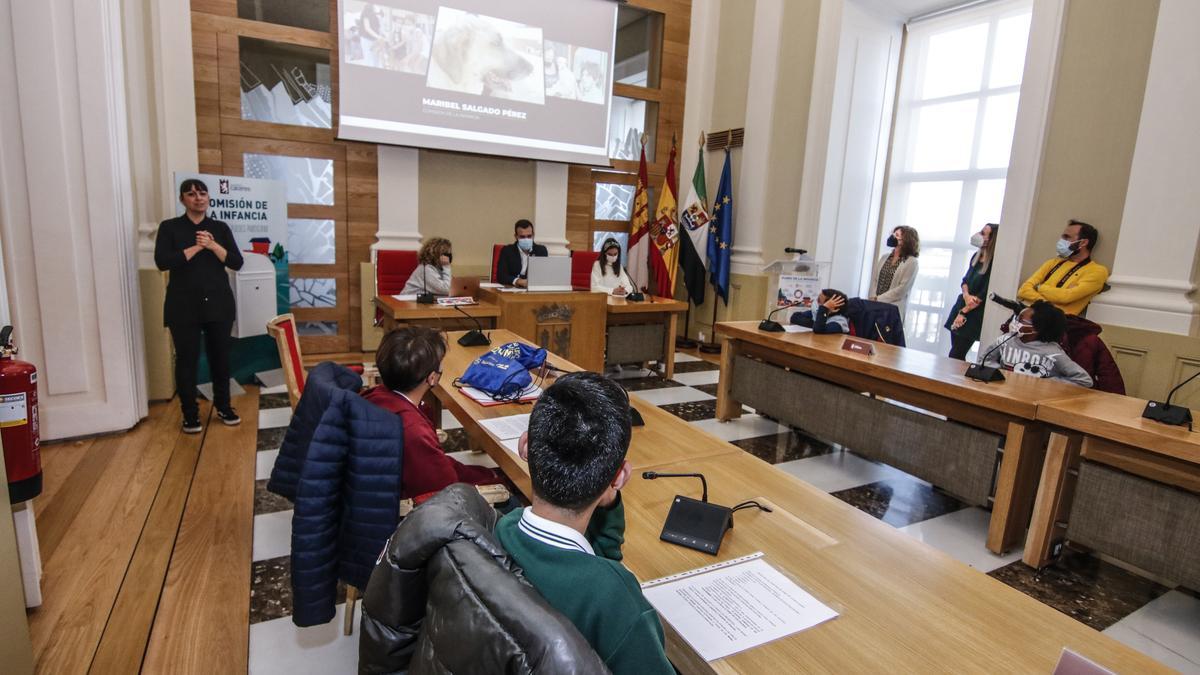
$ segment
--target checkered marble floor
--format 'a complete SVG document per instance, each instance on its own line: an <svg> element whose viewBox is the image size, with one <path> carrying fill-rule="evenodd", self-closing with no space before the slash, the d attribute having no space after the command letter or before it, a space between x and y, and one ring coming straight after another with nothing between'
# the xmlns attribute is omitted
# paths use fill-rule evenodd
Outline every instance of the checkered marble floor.
<svg viewBox="0 0 1200 675"><path fill-rule="evenodd" d="M1087 554L1070 552L1054 565L1038 573L1021 563L1019 551L998 557L984 548L990 512L967 504L925 482L895 468L866 459L840 446L828 444L747 409L741 418L723 424L715 421L716 365L682 352L676 354L676 376L668 381L653 371L629 368L611 374L631 393L725 440L904 532L1184 673L1200 673L1200 598L1188 590L1168 588ZM303 673L350 672L356 667L359 635L341 635L344 592L339 595L338 618L324 626L299 629L292 624L289 567L291 504L265 491L265 485L291 414L285 393L262 396L258 450L250 621L250 673ZM457 419L445 413L442 424L449 436L445 449L464 461L489 461L485 456L469 453L466 435Z"/></svg>

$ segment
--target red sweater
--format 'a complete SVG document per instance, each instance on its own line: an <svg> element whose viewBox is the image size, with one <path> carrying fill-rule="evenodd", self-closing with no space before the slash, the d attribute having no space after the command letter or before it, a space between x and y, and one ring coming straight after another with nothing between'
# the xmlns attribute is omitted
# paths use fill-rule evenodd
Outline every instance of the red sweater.
<svg viewBox="0 0 1200 675"><path fill-rule="evenodd" d="M373 404L400 416L404 429L401 498L412 498L439 491L452 483L459 482L481 485L503 483L503 478L491 468L465 465L448 456L441 447L434 427L425 414L405 397L380 385L366 390L362 396Z"/></svg>

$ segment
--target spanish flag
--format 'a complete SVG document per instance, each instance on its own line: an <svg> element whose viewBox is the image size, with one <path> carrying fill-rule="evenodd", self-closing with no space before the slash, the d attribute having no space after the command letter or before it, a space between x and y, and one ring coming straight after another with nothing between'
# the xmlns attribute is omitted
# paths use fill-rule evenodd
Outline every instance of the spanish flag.
<svg viewBox="0 0 1200 675"><path fill-rule="evenodd" d="M679 232L675 192L676 176L676 148L673 142L663 184L659 196L656 218L650 229L655 244L659 253L658 265L652 257L651 265L654 270L657 283L657 295L672 298L679 264Z"/></svg>

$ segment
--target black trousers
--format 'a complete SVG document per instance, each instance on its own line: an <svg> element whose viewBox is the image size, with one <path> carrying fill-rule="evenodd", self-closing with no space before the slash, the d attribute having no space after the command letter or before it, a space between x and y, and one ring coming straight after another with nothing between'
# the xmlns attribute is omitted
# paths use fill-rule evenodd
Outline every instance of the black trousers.
<svg viewBox="0 0 1200 675"><path fill-rule="evenodd" d="M175 379L181 407L185 420L198 418L198 406L196 398L196 382L202 332L213 385L213 403L219 410L230 407L230 358L232 321L192 323L169 326L175 351Z"/></svg>
<svg viewBox="0 0 1200 675"><path fill-rule="evenodd" d="M951 331L951 348L948 357L959 360L964 360L972 347L976 341L975 337L964 335L955 331Z"/></svg>

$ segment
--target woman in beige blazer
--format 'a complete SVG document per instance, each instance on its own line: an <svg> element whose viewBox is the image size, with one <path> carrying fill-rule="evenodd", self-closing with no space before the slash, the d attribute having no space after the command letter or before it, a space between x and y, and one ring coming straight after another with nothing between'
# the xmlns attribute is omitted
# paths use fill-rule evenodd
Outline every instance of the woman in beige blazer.
<svg viewBox="0 0 1200 675"><path fill-rule="evenodd" d="M888 238L887 243L892 250L879 259L876 268L876 281L872 288L871 300L890 303L898 307L902 322L905 318L907 300L918 274L919 236L914 228L907 226L897 226Z"/></svg>

